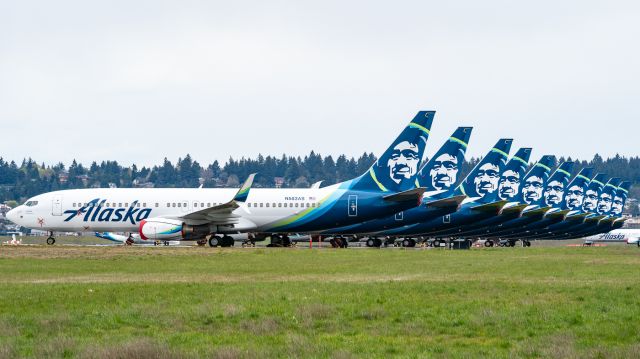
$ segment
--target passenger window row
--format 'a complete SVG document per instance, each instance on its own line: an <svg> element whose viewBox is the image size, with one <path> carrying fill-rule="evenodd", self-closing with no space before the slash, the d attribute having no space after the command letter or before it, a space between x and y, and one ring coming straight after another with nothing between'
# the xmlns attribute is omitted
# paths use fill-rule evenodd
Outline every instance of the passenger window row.
<svg viewBox="0 0 640 359"><path fill-rule="evenodd" d="M314 208L319 207L319 203L298 203L300 202L292 203L265 203L262 202L258 203L247 203L247 206L251 208L251 207L256 208L261 208L265 207L267 208L271 207L276 208L274 207L282 208L280 207L299 208Z"/></svg>

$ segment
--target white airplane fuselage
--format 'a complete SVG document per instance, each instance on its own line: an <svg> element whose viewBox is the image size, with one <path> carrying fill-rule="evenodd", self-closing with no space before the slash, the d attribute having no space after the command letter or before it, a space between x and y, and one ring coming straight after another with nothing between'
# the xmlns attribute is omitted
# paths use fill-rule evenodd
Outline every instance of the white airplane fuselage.
<svg viewBox="0 0 640 359"><path fill-rule="evenodd" d="M101 188L99 189L82 189L55 191L33 197L24 204L9 212L7 218L15 223L28 228L52 231L138 232L140 221L150 218L179 218L187 214L231 201L238 190L233 188L223 189L186 189L176 188L142 189L120 188ZM268 231L272 223L292 216L306 210L320 205L321 200L329 195L343 190L334 185L322 188L300 189L251 189L247 200L232 212L238 223L231 228L221 226L219 233L235 233L245 231ZM185 220L187 224L200 224L195 221ZM93 201L94 205L86 206Z"/></svg>
<svg viewBox="0 0 640 359"><path fill-rule="evenodd" d="M638 244L640 237L640 229L628 229L617 229L609 232L586 237L585 240L596 242L620 242L630 244Z"/></svg>

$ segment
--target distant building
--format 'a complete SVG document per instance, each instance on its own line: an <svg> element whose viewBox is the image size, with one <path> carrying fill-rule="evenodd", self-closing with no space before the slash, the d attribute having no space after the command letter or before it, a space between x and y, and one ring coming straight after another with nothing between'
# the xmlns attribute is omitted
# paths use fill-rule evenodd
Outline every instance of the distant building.
<svg viewBox="0 0 640 359"><path fill-rule="evenodd" d="M276 189L277 188L282 188L283 185L285 181L285 178L283 177L274 177L274 181Z"/></svg>
<svg viewBox="0 0 640 359"><path fill-rule="evenodd" d="M156 185L152 182L146 181L146 179L142 178L137 178L132 181L133 187L138 188L154 188L155 186Z"/></svg>
<svg viewBox="0 0 640 359"><path fill-rule="evenodd" d="M68 182L69 174L67 171L60 171L58 175L58 179L60 183L66 183Z"/></svg>
<svg viewBox="0 0 640 359"><path fill-rule="evenodd" d="M5 204L0 204L0 214L5 217L6 217L6 213L12 209L11 207Z"/></svg>

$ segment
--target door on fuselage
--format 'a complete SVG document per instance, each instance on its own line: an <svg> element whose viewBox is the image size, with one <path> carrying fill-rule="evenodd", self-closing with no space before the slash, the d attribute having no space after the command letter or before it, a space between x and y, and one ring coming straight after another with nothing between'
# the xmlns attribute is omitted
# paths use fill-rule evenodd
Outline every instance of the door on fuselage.
<svg viewBox="0 0 640 359"><path fill-rule="evenodd" d="M357 202L358 196L356 195L349 195L348 200L348 216L353 217L357 216L358 209L357 206Z"/></svg>
<svg viewBox="0 0 640 359"><path fill-rule="evenodd" d="M55 216L61 216L63 211L62 210L62 196L54 196L52 200L52 215Z"/></svg>

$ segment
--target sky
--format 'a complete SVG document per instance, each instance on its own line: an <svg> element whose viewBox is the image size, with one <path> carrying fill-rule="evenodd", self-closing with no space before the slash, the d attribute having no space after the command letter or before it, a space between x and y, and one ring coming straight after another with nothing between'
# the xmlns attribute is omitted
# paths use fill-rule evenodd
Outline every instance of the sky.
<svg viewBox="0 0 640 359"><path fill-rule="evenodd" d="M501 137L514 138L513 154L519 146L533 147L532 160L546 154L592 159L593 154L639 156L640 100L640 3L632 1L296 1L16 1L0 0L0 158L19 161L26 157L48 164L116 160L122 164L154 165L189 154L203 164L235 158L263 155L304 155L313 150L324 155L360 156L363 152L382 153L418 110L437 110L426 155L432 154L457 126L474 126L467 154L480 157Z"/></svg>

